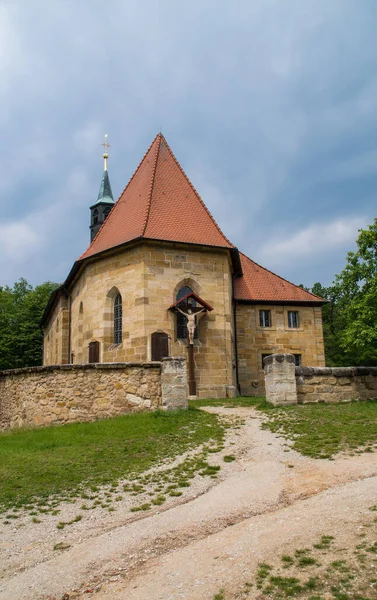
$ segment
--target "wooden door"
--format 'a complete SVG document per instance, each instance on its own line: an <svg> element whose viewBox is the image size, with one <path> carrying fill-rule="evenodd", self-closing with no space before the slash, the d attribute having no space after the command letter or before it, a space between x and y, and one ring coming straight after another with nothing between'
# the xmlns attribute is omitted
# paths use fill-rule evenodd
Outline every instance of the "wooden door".
<svg viewBox="0 0 377 600"><path fill-rule="evenodd" d="M159 361L163 358L169 356L169 352L168 335L163 332L154 332L151 337L152 355L152 361Z"/></svg>
<svg viewBox="0 0 377 600"><path fill-rule="evenodd" d="M89 343L89 363L99 363L99 342L97 341L92 341L94 342Z"/></svg>

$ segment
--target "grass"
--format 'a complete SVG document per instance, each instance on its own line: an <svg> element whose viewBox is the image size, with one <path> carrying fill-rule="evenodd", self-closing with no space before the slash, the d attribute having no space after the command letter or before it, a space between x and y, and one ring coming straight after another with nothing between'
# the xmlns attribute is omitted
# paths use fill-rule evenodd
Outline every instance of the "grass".
<svg viewBox="0 0 377 600"><path fill-rule="evenodd" d="M376 520L364 524L367 531L367 537L361 544L356 541L361 536L355 533L349 546L338 545L333 535L324 535L309 548L298 548L290 555L284 553L276 564L259 563L257 569L251 574L251 578L238 589L231 591L227 591L226 600L247 599L256 598L270 600L283 600L294 598L301 600L375 600L377 596L377 578L376 574L377 552L377 543L374 539L376 532ZM223 590L219 590L220 598L225 598ZM256 583L257 595L251 591Z"/></svg>
<svg viewBox="0 0 377 600"><path fill-rule="evenodd" d="M132 488L132 482L145 471L160 463L204 444L216 447L222 444L224 433L224 426L218 417L191 407L188 411L143 413L130 415L89 423L81 423L30 430L17 430L0 435L0 510L5 511L12 507L26 507L47 512L53 510L61 500L71 502L78 496L99 503L98 496L101 486L110 486L108 494L120 495L117 486L120 479L131 478L129 486L136 495L143 491L142 481ZM202 456L198 464L189 461L182 467L177 468L173 474L178 479L187 481L187 471L193 476L195 469L201 469L204 474L216 473Z"/></svg>
<svg viewBox="0 0 377 600"><path fill-rule="evenodd" d="M340 451L355 453L370 451L377 447L377 401L372 400L339 404L313 404L271 408L267 409L261 405L256 406L267 415L268 419L262 427L293 441L293 449L307 456L318 458L330 458Z"/></svg>
<svg viewBox="0 0 377 600"><path fill-rule="evenodd" d="M56 515L60 502L73 503L79 497L83 498L82 510L89 511L98 507L113 511L111 503L119 501L125 492L132 497L141 497L134 510L147 510L144 505L159 506L168 498L179 497L196 475L216 479L220 466L208 463L209 456L222 451L225 432L228 428L239 429L243 423L242 418L233 416L219 417L197 409L204 406L253 407L264 415L263 427L291 441L294 450L315 458L330 458L340 451L355 453L374 450L377 445L377 401L367 401L333 405L317 404L274 407L266 403L263 397L191 401L189 411L142 413L89 423L81 423L30 430L18 430L0 434L0 511L6 514L7 523L13 522L19 516L7 514L10 508L28 510L30 516L47 514ZM197 452L185 458L173 469L167 462L190 450ZM232 453L222 457L223 462L232 462L235 458ZM148 473L151 468L162 465L164 470Z"/></svg>
<svg viewBox="0 0 377 600"><path fill-rule="evenodd" d="M371 452L377 448L377 400L332 404L324 403L275 407L267 403L263 397L242 397L234 399L206 400L192 401L192 406L200 407L205 406L222 406L226 407L235 406L254 407L265 415L266 419L262 427L280 435L293 442L292 448L304 455L316 458L331 458L340 451L351 453Z"/></svg>

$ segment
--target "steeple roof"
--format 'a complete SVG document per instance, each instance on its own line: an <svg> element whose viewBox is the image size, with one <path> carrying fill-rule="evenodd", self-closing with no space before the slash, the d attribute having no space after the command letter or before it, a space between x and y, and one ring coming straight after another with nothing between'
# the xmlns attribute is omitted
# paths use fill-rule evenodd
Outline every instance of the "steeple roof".
<svg viewBox="0 0 377 600"><path fill-rule="evenodd" d="M114 200L110 182L108 171L104 170L96 203L89 208L93 208L96 205L101 203L110 204L114 204Z"/></svg>
<svg viewBox="0 0 377 600"><path fill-rule="evenodd" d="M184 172L167 143L163 135L159 133L154 140L107 219L86 251L79 260L87 258L130 241L142 238L147 239L188 243L228 248L235 248L224 235ZM105 171L103 180L105 193L107 171ZM111 193L110 183L107 176L108 185Z"/></svg>

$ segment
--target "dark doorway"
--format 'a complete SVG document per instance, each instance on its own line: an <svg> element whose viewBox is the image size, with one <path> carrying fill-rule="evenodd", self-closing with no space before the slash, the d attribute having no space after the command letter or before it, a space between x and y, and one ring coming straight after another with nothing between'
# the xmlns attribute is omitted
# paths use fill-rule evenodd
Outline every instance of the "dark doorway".
<svg viewBox="0 0 377 600"><path fill-rule="evenodd" d="M152 357L152 361L159 361L163 358L169 356L169 352L168 335L163 332L155 332L151 335Z"/></svg>
<svg viewBox="0 0 377 600"><path fill-rule="evenodd" d="M94 342L89 343L89 363L99 363L99 342L97 341L92 341Z"/></svg>

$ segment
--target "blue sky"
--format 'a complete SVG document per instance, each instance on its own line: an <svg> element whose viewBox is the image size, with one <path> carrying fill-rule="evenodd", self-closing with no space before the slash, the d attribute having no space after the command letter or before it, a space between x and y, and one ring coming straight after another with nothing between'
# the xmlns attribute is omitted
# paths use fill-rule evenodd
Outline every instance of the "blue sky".
<svg viewBox="0 0 377 600"><path fill-rule="evenodd" d="M373 0L192 0L184 3L173 0L44 1L0 2L0 178L0 285L10 284L24 276L34 285L47 280L62 282L76 259L89 243L89 206L96 198L102 174L103 133L109 133L110 148L109 171L114 194L118 197L158 130L162 131L184 169L226 235L244 252L257 262L296 283L311 286L316 280L328 285L345 264L346 253L353 248L358 229L371 223L377 212L377 2Z"/></svg>

